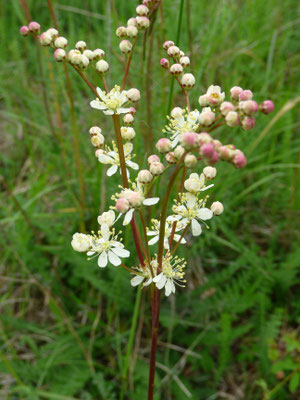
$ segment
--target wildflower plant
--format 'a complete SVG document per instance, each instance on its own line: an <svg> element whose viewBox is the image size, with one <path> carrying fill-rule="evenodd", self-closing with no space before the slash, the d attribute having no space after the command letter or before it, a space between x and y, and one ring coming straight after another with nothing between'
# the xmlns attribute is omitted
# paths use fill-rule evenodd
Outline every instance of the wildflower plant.
<svg viewBox="0 0 300 400"><path fill-rule="evenodd" d="M32 35L43 46L52 48L55 60L74 69L92 91L90 107L99 114L99 121L110 117L116 138L109 143L100 125L89 128L90 143L95 149L96 162L105 165L107 180L116 173L119 178L119 184L116 188L108 210L101 214L95 222L96 231L74 233L71 244L75 251L86 253L89 260L95 260L100 268L122 267L128 271L128 282L139 290L151 289L152 303L152 332L149 377L148 400L153 399L155 362L159 317L161 291L167 296L172 295L186 286L185 272L189 263L176 255L179 246L186 244L185 235L190 231L196 241L209 228L210 220L222 214L225 209L220 201L210 202L209 198L217 173L216 165L222 166L223 161L238 169L246 166L246 158L243 152L233 144L223 143L214 137L214 130L223 125L229 129L240 128L247 130L253 129L259 112L269 114L274 108L272 101L266 100L259 105L253 98L251 90L234 86L227 95L218 85L210 85L205 93L199 93L194 75L189 71L190 59L171 39L162 44L166 56L159 61L162 68L179 84L186 103L185 108L175 106L167 117L167 124L161 129L162 136L156 143L157 154L147 154L147 165L138 163L134 150L134 139L139 133L134 124L138 114L136 108L142 95L137 88L127 88L127 81L135 45L139 37L150 27L152 18L159 5L159 0L145 0L136 9L136 16L129 19L126 26L117 27L116 34L120 39L119 47L125 58L125 69L122 81L109 88L105 78L110 68L102 49L89 49L84 41L78 41L74 47L67 50L68 42L55 27L41 33L39 23L33 22L19 28L22 36ZM135 251L132 255L122 242L122 227L130 225ZM87 69L94 69L100 77L101 87L95 87L88 79L85 73ZM198 98L196 108L191 107L190 92L194 87ZM155 189L160 183L161 176L166 176L167 186Z"/></svg>

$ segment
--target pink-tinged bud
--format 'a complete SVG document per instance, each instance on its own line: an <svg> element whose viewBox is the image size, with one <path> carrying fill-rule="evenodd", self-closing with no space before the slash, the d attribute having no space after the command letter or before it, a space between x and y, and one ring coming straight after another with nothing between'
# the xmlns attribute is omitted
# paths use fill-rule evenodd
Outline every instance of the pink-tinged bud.
<svg viewBox="0 0 300 400"><path fill-rule="evenodd" d="M136 13L140 16L147 16L149 14L149 10L147 6L143 5L140 5L136 7Z"/></svg>
<svg viewBox="0 0 300 400"><path fill-rule="evenodd" d="M39 36L39 41L42 46L48 46L50 45L52 41L52 37L49 33L45 32L43 33Z"/></svg>
<svg viewBox="0 0 300 400"><path fill-rule="evenodd" d="M86 42L82 41L79 41L75 44L75 48L80 51L83 52L85 49L86 51L87 44L86 46Z"/></svg>
<svg viewBox="0 0 300 400"><path fill-rule="evenodd" d="M57 38L59 35L59 34L58 30L54 28L51 28L47 30L46 33L50 34L53 40Z"/></svg>
<svg viewBox="0 0 300 400"><path fill-rule="evenodd" d="M164 58L163 57L160 61L160 64L163 68L168 69L169 69L170 64L168 59Z"/></svg>
<svg viewBox="0 0 300 400"><path fill-rule="evenodd" d="M177 63L173 64L170 68L170 70L169 70L172 75L181 75L183 71L183 68L181 64Z"/></svg>
<svg viewBox="0 0 300 400"><path fill-rule="evenodd" d="M242 101L251 100L253 96L253 94L251 90L243 90L239 95L239 100Z"/></svg>
<svg viewBox="0 0 300 400"><path fill-rule="evenodd" d="M152 4L152 0L143 0L143 5L147 6L149 8Z"/></svg>
<svg viewBox="0 0 300 400"><path fill-rule="evenodd" d="M175 161L177 161L175 156L174 153L175 152L168 152L165 156L165 158L168 164L173 164L177 162Z"/></svg>
<svg viewBox="0 0 300 400"><path fill-rule="evenodd" d="M222 203L218 201L214 202L213 202L210 208L214 215L217 216L222 214L224 210L224 207Z"/></svg>
<svg viewBox="0 0 300 400"><path fill-rule="evenodd" d="M127 26L130 27L130 26L137 27L137 23L136 18L130 18L127 22Z"/></svg>
<svg viewBox="0 0 300 400"><path fill-rule="evenodd" d="M160 162L152 162L149 168L151 173L155 176L161 175L163 173L164 169L164 165Z"/></svg>
<svg viewBox="0 0 300 400"><path fill-rule="evenodd" d="M172 41L166 41L163 43L163 47L166 51L167 50L172 46L174 46L174 42Z"/></svg>
<svg viewBox="0 0 300 400"><path fill-rule="evenodd" d="M132 125L134 121L134 118L132 114L130 113L126 114L125 114L123 118L123 122L127 125Z"/></svg>
<svg viewBox="0 0 300 400"><path fill-rule="evenodd" d="M172 145L170 140L166 138L160 138L156 144L156 147L159 153L166 153L172 150Z"/></svg>
<svg viewBox="0 0 300 400"><path fill-rule="evenodd" d="M245 155L240 150L236 150L235 154L233 158L233 163L236 169L237 168L243 168L247 163L247 161Z"/></svg>
<svg viewBox="0 0 300 400"><path fill-rule="evenodd" d="M180 145L176 147L174 151L174 155L177 160L180 160L184 153L185 153L185 149Z"/></svg>
<svg viewBox="0 0 300 400"><path fill-rule="evenodd" d="M200 149L200 155L201 155L207 158L211 158L214 154L215 152L215 148L213 144L211 143L206 143L202 145Z"/></svg>
<svg viewBox="0 0 300 400"><path fill-rule="evenodd" d="M214 179L217 173L217 171L215 167L208 166L204 168L203 171L204 174L207 179Z"/></svg>
<svg viewBox="0 0 300 400"><path fill-rule="evenodd" d="M180 63L183 67L187 67L190 66L190 60L188 56L184 56L180 58Z"/></svg>
<svg viewBox="0 0 300 400"><path fill-rule="evenodd" d="M233 156L234 155L233 150L226 146L222 146L218 148L218 151L220 159L224 161L230 161Z"/></svg>
<svg viewBox="0 0 300 400"><path fill-rule="evenodd" d="M28 36L29 32L29 28L26 26L22 26L19 31L22 36Z"/></svg>
<svg viewBox="0 0 300 400"><path fill-rule="evenodd" d="M38 33L39 32L41 27L40 24L34 21L32 22L30 22L28 26L30 32Z"/></svg>
<svg viewBox="0 0 300 400"><path fill-rule="evenodd" d="M218 140L213 140L213 141L215 148L216 149L220 148L222 145L222 143Z"/></svg>
<svg viewBox="0 0 300 400"><path fill-rule="evenodd" d="M198 142L199 146L200 146L205 143L209 143L213 142L213 140L211 136L206 132L202 132L198 134Z"/></svg>
<svg viewBox="0 0 300 400"><path fill-rule="evenodd" d="M53 55L56 61L59 62L60 62L66 59L67 56L65 50L64 50L60 48L58 49L56 49Z"/></svg>
<svg viewBox="0 0 300 400"><path fill-rule="evenodd" d="M61 48L63 49L67 47L68 41L66 38L63 37L59 37L55 39L54 46L57 48Z"/></svg>
<svg viewBox="0 0 300 400"><path fill-rule="evenodd" d="M149 165L155 162L160 162L160 159L157 155L153 154L154 155L150 155L147 160Z"/></svg>
<svg viewBox="0 0 300 400"><path fill-rule="evenodd" d="M127 27L122 26L118 27L116 31L116 35L120 38L124 38L127 37L127 32L126 28Z"/></svg>
<svg viewBox="0 0 300 400"><path fill-rule="evenodd" d="M138 181L142 183L142 184L146 184L150 183L153 179L153 176L149 170L140 170L137 177Z"/></svg>
<svg viewBox="0 0 300 400"><path fill-rule="evenodd" d="M243 89L241 87L235 86L230 89L230 94L231 98L235 100L239 100L239 96L243 91Z"/></svg>
<svg viewBox="0 0 300 400"><path fill-rule="evenodd" d="M197 163L197 159L195 155L191 154L187 154L184 159L184 163L187 168L193 168L195 167Z"/></svg>
<svg viewBox="0 0 300 400"><path fill-rule="evenodd" d="M91 136L100 134L102 133L102 129L101 128L97 126L94 126L89 129L89 133Z"/></svg>
<svg viewBox="0 0 300 400"><path fill-rule="evenodd" d="M209 96L206 94L202 95L201 95L198 100L199 103L201 107L205 107L209 105Z"/></svg>
<svg viewBox="0 0 300 400"><path fill-rule="evenodd" d="M195 84L195 79L194 75L190 73L187 73L182 76L181 81L182 86L186 89L191 89Z"/></svg>
<svg viewBox="0 0 300 400"><path fill-rule="evenodd" d="M241 124L243 129L247 131L253 129L256 123L256 121L254 117L245 117L244 119L243 117Z"/></svg>
<svg viewBox="0 0 300 400"><path fill-rule="evenodd" d="M234 111L235 110L235 106L231 103L226 101L222 103L220 107L220 111L223 116L226 116L230 111Z"/></svg>
<svg viewBox="0 0 300 400"><path fill-rule="evenodd" d="M144 16L139 16L136 18L138 26L141 29L148 29L150 25L150 22L148 18Z"/></svg>
<svg viewBox="0 0 300 400"><path fill-rule="evenodd" d="M127 212L129 210L130 206L129 202L126 198L120 197L121 198L117 199L115 206L117 211L123 214Z"/></svg>
<svg viewBox="0 0 300 400"><path fill-rule="evenodd" d="M105 142L104 136L100 133L99 133L95 135L92 135L91 138L91 142L93 146L98 148L103 147L103 146Z"/></svg>
<svg viewBox="0 0 300 400"><path fill-rule="evenodd" d="M127 91L127 97L129 101L135 102L139 101L141 97L140 95L140 91L138 89L134 88L133 88Z"/></svg>
<svg viewBox="0 0 300 400"><path fill-rule="evenodd" d="M119 45L119 47L121 51L123 54L127 54L131 53L132 49L132 43L128 40L122 40Z"/></svg>
<svg viewBox="0 0 300 400"><path fill-rule="evenodd" d="M130 107L130 109L129 113L132 115L134 115L136 113L136 109L134 107Z"/></svg>
<svg viewBox="0 0 300 400"><path fill-rule="evenodd" d="M194 148L198 146L198 134L194 132L186 132L182 133L180 138L182 147L185 149L189 150Z"/></svg>
<svg viewBox="0 0 300 400"><path fill-rule="evenodd" d="M127 36L130 38L136 38L138 35L138 28L134 26L128 26L126 29Z"/></svg>
<svg viewBox="0 0 300 400"><path fill-rule="evenodd" d="M207 108L204 108L199 116L199 121L200 125L204 126L208 126L212 125L215 119L215 115L214 112L211 111L210 107L205 107Z"/></svg>
<svg viewBox="0 0 300 400"><path fill-rule="evenodd" d="M176 46L170 46L167 50L167 54L171 57L176 57L180 56L180 49Z"/></svg>
<svg viewBox="0 0 300 400"><path fill-rule="evenodd" d="M233 127L238 126L240 121L239 116L239 114L235 111L231 111L229 112L228 112L225 118L226 124L231 127Z"/></svg>
<svg viewBox="0 0 300 400"><path fill-rule="evenodd" d="M251 100L247 100L239 103L239 109L243 111L246 115L251 115L258 111L258 105L256 101Z"/></svg>
<svg viewBox="0 0 300 400"><path fill-rule="evenodd" d="M105 52L101 49L96 49L92 52L94 53L94 58L96 61L104 58L105 56Z"/></svg>
<svg viewBox="0 0 300 400"><path fill-rule="evenodd" d="M274 103L270 100L265 100L260 104L259 109L262 113L267 114L273 112L274 108Z"/></svg>
<svg viewBox="0 0 300 400"><path fill-rule="evenodd" d="M132 207L137 207L141 206L143 201L143 197L141 193L136 191L131 191L131 189L126 197Z"/></svg>
<svg viewBox="0 0 300 400"><path fill-rule="evenodd" d="M218 162L219 158L219 155L215 150L213 154L210 158L209 161L210 164L216 164Z"/></svg>

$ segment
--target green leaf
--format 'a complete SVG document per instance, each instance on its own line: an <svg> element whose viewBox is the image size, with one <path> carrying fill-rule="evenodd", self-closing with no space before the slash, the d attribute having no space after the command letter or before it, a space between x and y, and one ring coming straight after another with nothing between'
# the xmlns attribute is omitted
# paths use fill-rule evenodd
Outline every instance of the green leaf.
<svg viewBox="0 0 300 400"><path fill-rule="evenodd" d="M299 385L300 381L300 375L297 371L297 373L293 374L289 382L289 389L291 393L294 393Z"/></svg>

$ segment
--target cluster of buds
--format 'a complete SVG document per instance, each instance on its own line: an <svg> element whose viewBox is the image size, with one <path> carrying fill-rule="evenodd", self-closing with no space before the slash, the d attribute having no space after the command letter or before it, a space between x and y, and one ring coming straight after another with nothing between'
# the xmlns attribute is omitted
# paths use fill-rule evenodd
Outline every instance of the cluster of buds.
<svg viewBox="0 0 300 400"><path fill-rule="evenodd" d="M94 126L95 127L91 127L89 131L90 135L91 142L94 147L98 149L99 149L103 148L105 141L105 139L102 133L102 131L100 127ZM96 149L96 156L100 155L99 154Z"/></svg>
<svg viewBox="0 0 300 400"><path fill-rule="evenodd" d="M152 175L156 176L160 175L164 172L165 168L163 163L161 162L159 157L157 155L153 154L154 155L150 155L147 160L148 161L149 169Z"/></svg>
<svg viewBox="0 0 300 400"><path fill-rule="evenodd" d="M167 70L168 70L171 75L175 76L181 85L184 90L188 90L192 88L195 84L195 79L194 75L185 71L190 65L190 60L179 47L174 44L174 42L169 40L163 43L163 47L165 50L168 58L162 58L160 61L161 66ZM180 81L178 80L180 76Z"/></svg>

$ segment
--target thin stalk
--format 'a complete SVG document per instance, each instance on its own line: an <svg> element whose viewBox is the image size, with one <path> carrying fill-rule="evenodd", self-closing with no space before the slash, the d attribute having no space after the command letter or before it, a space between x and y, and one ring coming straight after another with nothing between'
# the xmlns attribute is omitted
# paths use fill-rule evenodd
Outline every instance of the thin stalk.
<svg viewBox="0 0 300 400"><path fill-rule="evenodd" d="M127 63L126 63L124 75L122 83L121 90L124 90L128 76L131 63L133 52L135 45L137 41L137 37L133 40L131 52L127 60Z"/></svg>
<svg viewBox="0 0 300 400"><path fill-rule="evenodd" d="M146 226L146 222L143 213L141 209L139 209L139 212L141 220L143 230L144 238L146 247L147 259L150 267L150 252L147 237Z"/></svg>
<svg viewBox="0 0 300 400"><path fill-rule="evenodd" d="M184 185L184 182L186 174L186 167L183 167L182 175L181 178L179 187L177 200L179 200L179 194L182 193ZM177 222L178 221L174 221L173 224L171 234L169 240L169 247L171 248L175 233Z"/></svg>
<svg viewBox="0 0 300 400"><path fill-rule="evenodd" d="M173 249L171 253L173 255L177 249L183 238L189 226L190 225L186 225L186 226L183 231L179 239L176 243L176 244Z"/></svg>

